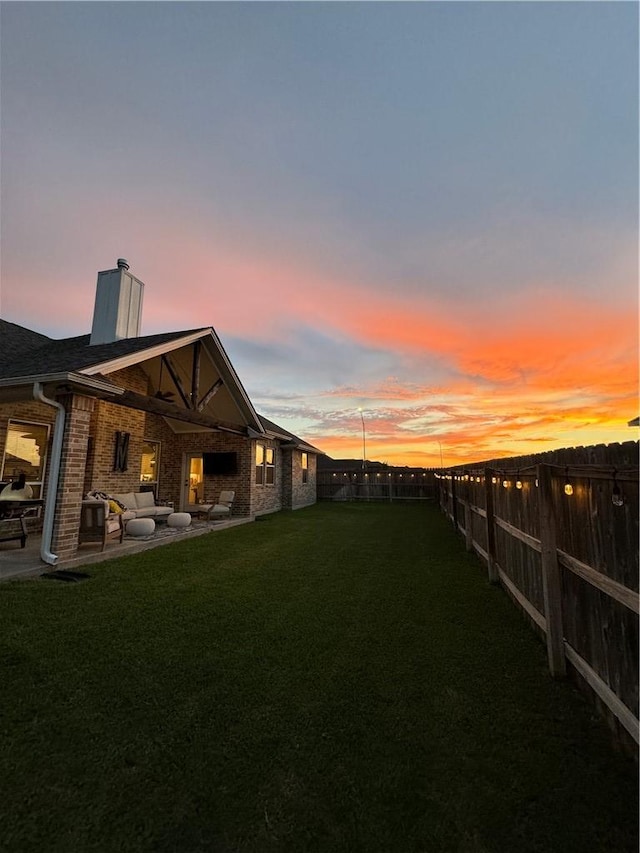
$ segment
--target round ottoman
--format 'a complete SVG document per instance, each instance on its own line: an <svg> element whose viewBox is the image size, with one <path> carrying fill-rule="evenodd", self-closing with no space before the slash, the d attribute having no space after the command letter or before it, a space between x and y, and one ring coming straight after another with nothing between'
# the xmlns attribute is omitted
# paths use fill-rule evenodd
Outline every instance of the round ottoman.
<svg viewBox="0 0 640 853"><path fill-rule="evenodd" d="M178 512L168 515L167 522L168 527L177 528L185 528L189 526L192 520L190 514L185 512Z"/></svg>
<svg viewBox="0 0 640 853"><path fill-rule="evenodd" d="M136 518L129 520L126 524L126 533L135 537L147 536L153 534L155 530L155 521L151 518L142 517L144 518Z"/></svg>

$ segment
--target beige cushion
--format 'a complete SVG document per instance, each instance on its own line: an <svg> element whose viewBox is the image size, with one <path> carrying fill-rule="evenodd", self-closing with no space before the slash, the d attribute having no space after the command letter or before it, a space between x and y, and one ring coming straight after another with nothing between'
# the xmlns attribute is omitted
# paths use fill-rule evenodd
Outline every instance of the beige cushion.
<svg viewBox="0 0 640 853"><path fill-rule="evenodd" d="M106 528L108 534L116 530L120 530L120 522L119 518L107 518L106 523Z"/></svg>
<svg viewBox="0 0 640 853"><path fill-rule="evenodd" d="M135 508L140 510L141 509L147 509L155 506L155 500L153 492L140 492L135 494Z"/></svg>
<svg viewBox="0 0 640 853"><path fill-rule="evenodd" d="M155 507L155 513L156 517L167 517L174 512L173 508L169 507L161 506Z"/></svg>
<svg viewBox="0 0 640 853"><path fill-rule="evenodd" d="M112 497L116 499L128 509L131 510L136 510L137 507L135 494L132 492L128 493L120 494L113 494Z"/></svg>

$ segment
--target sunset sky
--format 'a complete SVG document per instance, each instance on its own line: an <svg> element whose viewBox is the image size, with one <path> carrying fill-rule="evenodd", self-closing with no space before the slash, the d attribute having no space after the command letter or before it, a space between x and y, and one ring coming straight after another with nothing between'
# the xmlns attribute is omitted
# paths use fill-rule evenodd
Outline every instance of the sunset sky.
<svg viewBox="0 0 640 853"><path fill-rule="evenodd" d="M1 317L58 338L90 331L97 272L124 256L146 285L142 334L214 325L257 410L337 458L362 455L361 406L366 426L367 458L398 464L430 465L453 464L572 446L637 439L626 423L638 412L638 4L585 2L243 3L3 3L1 11Z"/></svg>

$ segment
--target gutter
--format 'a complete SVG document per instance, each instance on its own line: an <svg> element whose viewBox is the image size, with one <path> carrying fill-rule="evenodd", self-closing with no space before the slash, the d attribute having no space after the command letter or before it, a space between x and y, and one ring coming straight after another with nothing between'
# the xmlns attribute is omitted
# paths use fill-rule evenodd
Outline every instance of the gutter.
<svg viewBox="0 0 640 853"><path fill-rule="evenodd" d="M0 379L0 388L17 387L29 385L38 385L42 388L44 384L60 384L67 383L87 389L104 392L114 395L122 394L124 389L111 383L103 378L96 378L75 372L62 372L58 373L41 374L13 377L7 377ZM55 402L50 401L46 404L57 406Z"/></svg>
<svg viewBox="0 0 640 853"><path fill-rule="evenodd" d="M43 526L40 555L43 562L53 566L57 564L58 556L50 552L56 503L56 499L60 468L60 463L65 422L65 410L62 404L45 396L40 382L35 382L33 386L33 398L57 409L54 427L54 432L44 512Z"/></svg>

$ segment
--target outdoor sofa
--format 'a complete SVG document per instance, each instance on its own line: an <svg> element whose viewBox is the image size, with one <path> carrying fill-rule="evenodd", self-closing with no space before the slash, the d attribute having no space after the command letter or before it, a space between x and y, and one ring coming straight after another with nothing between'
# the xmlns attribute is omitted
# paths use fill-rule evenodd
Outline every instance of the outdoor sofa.
<svg viewBox="0 0 640 853"><path fill-rule="evenodd" d="M160 506L155 503L155 499L153 493L149 491L147 492L132 492L120 494L113 494L109 496L125 508L122 513L122 519L125 523L129 520L135 518L151 518L157 521L165 521L174 511L173 507L169 506Z"/></svg>

